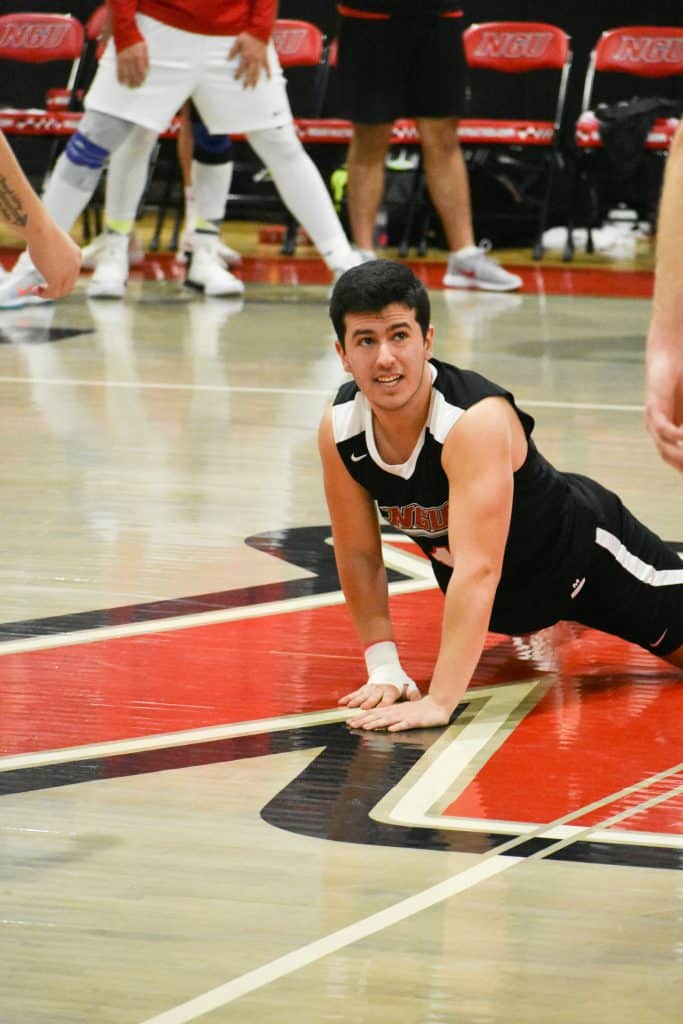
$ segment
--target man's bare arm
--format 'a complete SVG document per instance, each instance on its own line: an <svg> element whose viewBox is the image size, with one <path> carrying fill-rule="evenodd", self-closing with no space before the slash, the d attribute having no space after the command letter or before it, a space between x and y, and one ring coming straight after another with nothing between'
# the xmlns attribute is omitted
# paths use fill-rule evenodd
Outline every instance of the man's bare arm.
<svg viewBox="0 0 683 1024"><path fill-rule="evenodd" d="M515 458L514 431L522 431L514 412L502 398L483 400L462 417L447 437L442 454L442 464L449 479L449 534L454 567L445 597L441 644L428 694L413 703L375 709L355 718L352 723L360 728L399 731L447 724L467 688L484 646L494 598L500 575L511 515ZM517 452L525 442L518 437L516 443Z"/></svg>
<svg viewBox="0 0 683 1024"><path fill-rule="evenodd" d="M339 455L333 435L330 409L322 419L319 432L319 447L323 469L325 493L332 527L336 563L344 596L363 648L381 654L389 648L380 648L380 644L393 644L394 638L389 609L387 579L381 551L381 536L374 502L368 493L350 476ZM418 695L411 680L406 676L397 660L394 665L384 657L382 664L386 671L377 673L376 659L371 656L368 664L369 682L344 696L340 702L350 707L368 708L393 702L401 696ZM383 682L371 682L373 675Z"/></svg>
<svg viewBox="0 0 683 1024"><path fill-rule="evenodd" d="M646 359L646 424L662 458L683 472L683 285L680 268L680 253L683 234L683 121L675 134L667 163L658 220L653 313L647 340Z"/></svg>
<svg viewBox="0 0 683 1024"><path fill-rule="evenodd" d="M45 280L45 285L37 285L32 291L41 297L53 299L59 298L70 292L78 276L81 262L81 251L66 232L59 228L48 213L23 173L4 135L0 131L0 219L27 243L32 261Z"/></svg>

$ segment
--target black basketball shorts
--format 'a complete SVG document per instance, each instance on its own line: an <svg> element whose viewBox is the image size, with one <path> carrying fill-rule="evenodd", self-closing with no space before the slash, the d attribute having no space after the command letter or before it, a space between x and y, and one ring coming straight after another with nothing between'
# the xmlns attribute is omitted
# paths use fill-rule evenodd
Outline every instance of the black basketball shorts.
<svg viewBox="0 0 683 1024"><path fill-rule="evenodd" d="M566 474L593 508L597 519L593 548L587 566L574 582L561 618L575 621L626 639L660 656L671 653L683 645L683 562L678 553L634 517L615 494L590 479L573 474Z"/></svg>
<svg viewBox="0 0 683 1024"><path fill-rule="evenodd" d="M341 115L356 123L367 124L391 123L398 118L456 118L462 113L464 80L464 59L462 43L462 18L422 15L414 18L393 17L384 21L343 16L339 35L338 72Z"/></svg>

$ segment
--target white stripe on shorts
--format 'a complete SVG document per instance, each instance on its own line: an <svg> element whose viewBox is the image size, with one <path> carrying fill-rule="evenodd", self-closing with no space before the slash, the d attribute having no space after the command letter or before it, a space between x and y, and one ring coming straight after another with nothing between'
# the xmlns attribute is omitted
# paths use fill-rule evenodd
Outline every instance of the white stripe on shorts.
<svg viewBox="0 0 683 1024"><path fill-rule="evenodd" d="M678 585L683 584L683 569L672 569L658 570L627 550L619 538L598 526L596 530L596 543L610 552L618 563L639 580L648 585L656 587Z"/></svg>

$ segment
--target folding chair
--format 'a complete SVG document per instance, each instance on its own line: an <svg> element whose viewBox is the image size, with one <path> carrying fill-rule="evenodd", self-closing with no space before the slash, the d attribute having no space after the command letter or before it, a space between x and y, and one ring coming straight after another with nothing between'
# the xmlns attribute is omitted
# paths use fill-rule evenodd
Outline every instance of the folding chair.
<svg viewBox="0 0 683 1024"><path fill-rule="evenodd" d="M76 78L84 46L84 30L80 21L69 15L30 13L14 13L0 16L0 59L17 61L23 63L72 62L66 88L71 88Z"/></svg>
<svg viewBox="0 0 683 1024"><path fill-rule="evenodd" d="M478 174L502 187L513 203L511 213L495 212L496 219L520 220L520 215L533 221L533 257L538 260L543 254L542 236L546 227L555 172L562 164L559 141L572 58L569 36L560 27L542 22L495 21L471 25L462 35L467 74L464 116L459 123L458 134L471 178ZM531 77L537 86L534 115L529 97ZM401 249L405 253L412 225L408 217ZM425 178L421 174L416 189L424 195ZM490 113L491 97L495 97L496 107L493 117L483 115ZM484 212L475 205L475 214L482 217ZM422 230L422 246L427 228L426 223ZM493 83L505 85L493 90Z"/></svg>
<svg viewBox="0 0 683 1024"><path fill-rule="evenodd" d="M107 4L101 4L90 16L85 25L84 33L85 37L81 57L75 73L69 86L62 88L51 88L46 92L46 105L48 110L82 110L84 97L93 79L104 46L103 37L108 18Z"/></svg>
<svg viewBox="0 0 683 1024"><path fill-rule="evenodd" d="M621 117L625 126L627 149L651 158L647 164L642 161L640 166L647 173L656 162L655 186L650 189L649 207L645 212L653 225L656 214L656 201L652 197L658 193L665 158L683 106L683 28L639 25L619 27L602 33L591 54L584 83L581 112L575 127L575 153L564 260L571 260L574 251L575 210L578 190L584 191L588 201L587 230L587 252L594 250L592 229L599 223L603 196L599 187L600 171L606 177L613 192L624 187L623 167L611 173L605 157L605 124L609 115ZM638 91L665 93L656 97L628 98L634 86L634 76L638 81ZM603 109L596 105L602 100L621 100L623 106ZM641 183L637 190L643 195L641 174ZM630 112L634 119L626 123Z"/></svg>
<svg viewBox="0 0 683 1024"><path fill-rule="evenodd" d="M0 60L8 60L26 64L70 62L66 89L71 92L76 81L83 53L85 37L82 23L70 15L17 13L0 16ZM42 181L53 165L61 139L53 135L41 177Z"/></svg>

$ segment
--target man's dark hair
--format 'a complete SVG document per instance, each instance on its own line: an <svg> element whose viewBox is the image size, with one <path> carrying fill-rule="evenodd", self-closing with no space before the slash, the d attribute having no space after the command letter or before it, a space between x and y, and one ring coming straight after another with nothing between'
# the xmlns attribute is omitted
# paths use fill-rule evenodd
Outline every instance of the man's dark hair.
<svg viewBox="0 0 683 1024"><path fill-rule="evenodd" d="M425 337L430 324L430 302L426 288L407 265L387 260L373 260L351 268L342 275L334 286L329 305L329 315L343 350L345 346L345 314L350 313L375 313L394 303L403 305L415 311L415 318Z"/></svg>

